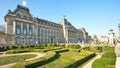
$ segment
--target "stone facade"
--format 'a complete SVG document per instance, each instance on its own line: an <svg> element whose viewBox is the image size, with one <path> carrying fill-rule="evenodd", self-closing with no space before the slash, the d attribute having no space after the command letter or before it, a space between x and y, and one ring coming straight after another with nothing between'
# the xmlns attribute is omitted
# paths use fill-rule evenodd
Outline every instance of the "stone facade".
<svg viewBox="0 0 120 68"><path fill-rule="evenodd" d="M13 45L14 43L14 36L10 34L11 35L7 34L3 33L5 32L0 32L0 46L7 45Z"/></svg>
<svg viewBox="0 0 120 68"><path fill-rule="evenodd" d="M109 41L109 38L106 36L99 36L98 38L99 42L106 43L110 42Z"/></svg>
<svg viewBox="0 0 120 68"><path fill-rule="evenodd" d="M68 23L68 20L64 17L60 23L56 23L49 21L45 20L35 17L32 16L29 9L26 7L19 5L18 5L16 9L13 11L9 10L5 17L4 16L5 20L5 34L13 35L13 41L15 45L19 45L23 44L21 45L32 44L39 44L56 43L76 43L84 41L84 42L88 42L89 40L88 41L89 35L88 37L88 32L86 32L84 28L80 29L76 29L69 21Z"/></svg>
<svg viewBox="0 0 120 68"><path fill-rule="evenodd" d="M113 29L110 29L108 35L108 40L110 45L113 46L114 46L116 42L115 33L114 34Z"/></svg>

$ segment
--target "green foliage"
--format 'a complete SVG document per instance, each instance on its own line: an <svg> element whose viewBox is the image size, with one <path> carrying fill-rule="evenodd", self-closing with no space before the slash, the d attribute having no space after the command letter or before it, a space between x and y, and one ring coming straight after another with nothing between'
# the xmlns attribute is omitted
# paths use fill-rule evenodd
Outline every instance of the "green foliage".
<svg viewBox="0 0 120 68"><path fill-rule="evenodd" d="M22 49L20 50L16 49L18 50L8 50L7 49L6 54L10 54L19 53L30 52L30 51L24 49L23 51Z"/></svg>
<svg viewBox="0 0 120 68"><path fill-rule="evenodd" d="M81 50L85 50L95 52L102 52L102 47L100 46L84 46L86 47L82 47Z"/></svg>
<svg viewBox="0 0 120 68"><path fill-rule="evenodd" d="M13 63L21 61L25 61L23 60L30 58L37 56L36 55L28 54L26 55L20 55L12 56L0 57L0 65L9 64L9 63Z"/></svg>
<svg viewBox="0 0 120 68"><path fill-rule="evenodd" d="M102 47L100 46L90 46L89 51L98 52L102 52Z"/></svg>
<svg viewBox="0 0 120 68"><path fill-rule="evenodd" d="M64 44L57 44L57 47L65 48L67 46Z"/></svg>
<svg viewBox="0 0 120 68"><path fill-rule="evenodd" d="M40 49L30 48L26 48L28 49L20 49L8 50L7 49L6 54L11 54L18 53L31 52L45 52L55 50L62 49L60 48L52 48Z"/></svg>
<svg viewBox="0 0 120 68"><path fill-rule="evenodd" d="M67 44L68 48L79 49L81 46L77 44L70 44L72 45L68 45Z"/></svg>
<svg viewBox="0 0 120 68"><path fill-rule="evenodd" d="M47 44L47 47L57 47L57 44Z"/></svg>
<svg viewBox="0 0 120 68"><path fill-rule="evenodd" d="M110 46L106 44L107 45L102 46L103 50L104 51L108 51L110 48Z"/></svg>

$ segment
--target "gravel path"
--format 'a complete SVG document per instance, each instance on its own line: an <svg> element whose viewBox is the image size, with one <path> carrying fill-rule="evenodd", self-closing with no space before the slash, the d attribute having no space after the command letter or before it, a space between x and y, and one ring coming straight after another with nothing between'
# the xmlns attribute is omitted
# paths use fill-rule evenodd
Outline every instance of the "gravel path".
<svg viewBox="0 0 120 68"><path fill-rule="evenodd" d="M6 52L0 52L0 55L2 55Z"/></svg>
<svg viewBox="0 0 120 68"><path fill-rule="evenodd" d="M10 56L19 55L21 55L32 54L36 54L37 56L33 58L27 59L25 61L37 59L45 55L45 53L41 53L33 52L28 52L30 53L25 53L13 54L6 54L0 55L0 57ZM10 63L12 64L8 64L0 66L0 68L9 68L13 65L17 63Z"/></svg>
<svg viewBox="0 0 120 68"><path fill-rule="evenodd" d="M99 58L101 58L101 54L100 56L99 54L95 57L89 62L84 66L82 67L85 68L92 68L92 65L93 61Z"/></svg>

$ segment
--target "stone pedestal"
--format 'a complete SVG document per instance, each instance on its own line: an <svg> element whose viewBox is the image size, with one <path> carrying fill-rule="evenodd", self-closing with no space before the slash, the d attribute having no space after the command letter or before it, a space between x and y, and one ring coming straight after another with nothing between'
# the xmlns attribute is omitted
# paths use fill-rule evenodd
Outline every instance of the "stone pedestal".
<svg viewBox="0 0 120 68"><path fill-rule="evenodd" d="M120 43L117 43L117 45L115 47L116 61L116 65L115 68L120 68Z"/></svg>

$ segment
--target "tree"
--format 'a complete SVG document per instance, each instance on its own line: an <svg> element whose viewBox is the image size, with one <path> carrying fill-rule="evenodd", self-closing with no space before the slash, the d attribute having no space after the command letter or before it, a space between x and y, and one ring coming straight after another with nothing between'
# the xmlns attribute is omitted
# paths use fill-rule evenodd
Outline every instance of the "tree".
<svg viewBox="0 0 120 68"><path fill-rule="evenodd" d="M93 38L96 44L98 42L98 38L97 35L94 35Z"/></svg>
<svg viewBox="0 0 120 68"><path fill-rule="evenodd" d="M1 46L1 42L2 34L3 34L5 30L5 26L4 25L0 25L0 44Z"/></svg>
<svg viewBox="0 0 120 68"><path fill-rule="evenodd" d="M5 30L5 26L4 25L0 25L0 32L4 32Z"/></svg>

